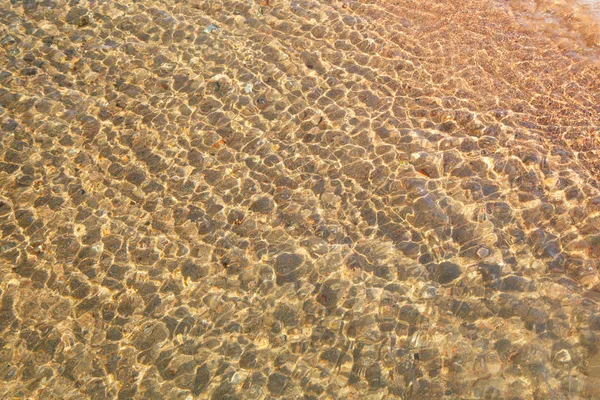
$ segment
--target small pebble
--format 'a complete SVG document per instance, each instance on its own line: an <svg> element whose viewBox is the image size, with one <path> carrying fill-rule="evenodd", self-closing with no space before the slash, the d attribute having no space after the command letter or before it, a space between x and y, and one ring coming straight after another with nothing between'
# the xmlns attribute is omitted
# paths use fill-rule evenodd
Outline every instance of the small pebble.
<svg viewBox="0 0 600 400"><path fill-rule="evenodd" d="M483 247L479 249L478 248L477 254L481 259L486 258L490 253L490 252L487 248L483 248Z"/></svg>
<svg viewBox="0 0 600 400"><path fill-rule="evenodd" d="M220 29L217 26L213 24L208 24L204 30L205 33L210 34L211 32Z"/></svg>

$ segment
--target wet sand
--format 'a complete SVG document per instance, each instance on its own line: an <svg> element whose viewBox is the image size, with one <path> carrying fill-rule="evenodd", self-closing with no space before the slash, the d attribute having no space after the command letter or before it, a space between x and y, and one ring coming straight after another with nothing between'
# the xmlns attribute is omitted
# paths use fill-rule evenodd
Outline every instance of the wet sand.
<svg viewBox="0 0 600 400"><path fill-rule="evenodd" d="M595 19L559 3L499 1L220 1L70 2L48 0L0 3L0 398L73 399L252 399L261 398L310 399L600 399L600 187L600 90L599 37Z"/></svg>

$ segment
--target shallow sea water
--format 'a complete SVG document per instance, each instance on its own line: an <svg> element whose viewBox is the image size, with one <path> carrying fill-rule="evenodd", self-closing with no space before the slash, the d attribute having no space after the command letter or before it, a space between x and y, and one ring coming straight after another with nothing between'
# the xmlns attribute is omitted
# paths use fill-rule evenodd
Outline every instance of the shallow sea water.
<svg viewBox="0 0 600 400"><path fill-rule="evenodd" d="M432 0L365 1L261 0L256 1L184 0L113 1L3 0L0 4L0 398L61 399L600 399L600 142L600 30L589 6L554 1Z"/></svg>

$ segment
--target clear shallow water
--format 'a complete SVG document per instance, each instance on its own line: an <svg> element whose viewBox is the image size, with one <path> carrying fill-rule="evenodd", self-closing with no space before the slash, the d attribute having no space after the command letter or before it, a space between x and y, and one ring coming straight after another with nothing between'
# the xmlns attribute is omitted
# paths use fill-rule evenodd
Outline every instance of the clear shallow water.
<svg viewBox="0 0 600 400"><path fill-rule="evenodd" d="M600 208L598 146L600 87L594 24L564 5L473 1L365 2L151 2L137 3L96 2L73 4L54 2L3 4L0 73L0 397L49 398L409 398L413 399L508 398L598 399L600 314L599 310Z"/></svg>
<svg viewBox="0 0 600 400"><path fill-rule="evenodd" d="M534 31L542 32L547 38L551 38L561 47L565 49L572 49L581 45L592 50L592 57L598 60L598 43L600 43L600 4L595 0L584 0L580 1L570 0L555 1L541 0L529 1L511 0L504 3L514 12L513 16Z"/></svg>
<svg viewBox="0 0 600 400"><path fill-rule="evenodd" d="M590 11L592 12L596 19L600 19L600 2L596 0L581 0L581 4L582 4L589 7Z"/></svg>

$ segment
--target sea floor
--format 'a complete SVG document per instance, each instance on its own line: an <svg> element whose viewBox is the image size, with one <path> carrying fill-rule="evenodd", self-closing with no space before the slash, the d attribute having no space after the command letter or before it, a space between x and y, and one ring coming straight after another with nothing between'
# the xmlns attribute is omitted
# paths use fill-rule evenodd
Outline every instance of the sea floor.
<svg viewBox="0 0 600 400"><path fill-rule="evenodd" d="M600 94L599 31L587 15L531 2L480 0L317 1L261 0L257 1L183 0L114 1L4 0L0 2L0 399L600 399Z"/></svg>

